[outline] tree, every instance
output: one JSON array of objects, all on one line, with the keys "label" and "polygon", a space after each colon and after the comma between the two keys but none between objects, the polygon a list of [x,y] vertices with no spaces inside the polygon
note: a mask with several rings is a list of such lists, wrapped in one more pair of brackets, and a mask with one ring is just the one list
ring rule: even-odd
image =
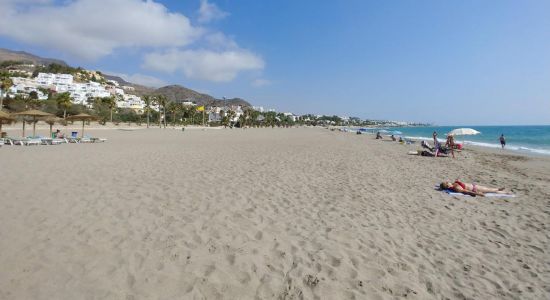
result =
[{"label": "tree", "polygon": [[172,121],[173,127],[175,127],[176,119],[176,114],[179,110],[179,104],[175,102],[169,102],[167,106],[168,113],[169,112],[170,112],[172,116]]},{"label": "tree", "polygon": [[236,115],[236,112],[230,109],[227,111],[228,123],[230,124],[232,123]]},{"label": "tree", "polygon": [[61,93],[56,95],[56,100],[58,107],[62,108],[63,110],[63,118],[66,119],[66,117],[67,109],[71,107],[72,105],[72,100],[69,92],[64,92],[66,93]]},{"label": "tree", "polygon": [[[162,95],[158,95],[157,97],[156,95],[156,103],[158,104],[159,108],[159,113],[160,113],[162,109],[162,113],[161,115],[163,120],[164,126],[165,129],[166,127],[166,110],[167,100],[166,96]],[[161,120],[159,116],[159,127],[161,127]]]},{"label": "tree", "polygon": [[147,128],[151,127],[150,126],[150,112],[151,108],[152,100],[151,96],[147,95],[143,97],[143,100],[145,104],[145,108],[147,119]]},{"label": "tree", "polygon": [[7,90],[13,85],[13,81],[8,77],[4,77],[6,78],[2,78],[0,82],[0,90],[2,93],[1,97],[0,98],[0,111],[3,107],[4,93],[4,90],[7,95]]},{"label": "tree", "polygon": [[109,96],[111,97],[106,97],[102,98],[102,102],[109,108],[110,112],[110,121],[112,124],[113,120],[113,110],[117,107],[116,103],[116,99],[115,96]]}]

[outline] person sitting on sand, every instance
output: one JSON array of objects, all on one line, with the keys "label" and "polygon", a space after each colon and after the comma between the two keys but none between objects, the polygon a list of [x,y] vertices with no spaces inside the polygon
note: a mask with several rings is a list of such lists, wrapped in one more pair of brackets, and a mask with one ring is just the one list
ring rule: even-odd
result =
[{"label": "person sitting on sand", "polygon": [[509,194],[512,194],[503,188],[492,188],[479,185],[472,183],[463,183],[457,179],[453,184],[447,181],[441,183],[439,187],[443,190],[449,190],[460,193],[473,196],[485,196],[485,193]]},{"label": "person sitting on sand", "polygon": [[376,137],[376,139],[383,139],[383,138],[380,133],[381,132],[377,132]]},{"label": "person sitting on sand", "polygon": [[55,134],[55,138],[64,138],[64,134],[58,129],[57,129]]},{"label": "person sitting on sand", "polygon": [[395,136],[392,134],[391,137],[392,141],[396,141],[397,140]]}]

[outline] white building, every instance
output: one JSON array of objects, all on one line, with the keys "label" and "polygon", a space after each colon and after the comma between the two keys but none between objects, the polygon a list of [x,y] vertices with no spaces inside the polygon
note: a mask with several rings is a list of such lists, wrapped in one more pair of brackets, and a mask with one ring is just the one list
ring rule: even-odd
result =
[{"label": "white building", "polygon": [[36,82],[40,85],[46,87],[46,86],[55,85],[69,85],[73,84],[73,76],[69,74],[59,74],[43,73],[39,73],[36,79]]},{"label": "white building", "polygon": [[133,110],[137,113],[140,114],[144,112],[145,104],[145,103],[139,96],[133,95],[124,95],[124,97],[117,101],[117,107],[124,108],[128,108]]},{"label": "white building", "polygon": [[236,122],[238,121],[240,116],[244,114],[244,112],[241,106],[225,106],[223,107],[211,107],[208,111],[208,121],[211,122],[217,122],[222,120],[222,114],[221,112],[223,111],[225,116],[229,117],[229,111],[231,111],[235,112],[235,114],[233,118],[229,119],[230,122]]}]

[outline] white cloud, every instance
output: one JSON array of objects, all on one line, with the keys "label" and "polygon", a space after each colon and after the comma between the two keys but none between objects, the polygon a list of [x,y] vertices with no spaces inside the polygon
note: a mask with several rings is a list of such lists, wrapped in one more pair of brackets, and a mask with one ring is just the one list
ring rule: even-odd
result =
[{"label": "white cloud", "polygon": [[271,81],[266,79],[259,78],[252,81],[252,85],[255,87],[260,87],[270,85],[272,83]]},{"label": "white cloud", "polygon": [[228,37],[224,34],[220,32],[215,32],[204,36],[204,40],[212,47],[218,49],[237,49],[239,48],[237,43],[232,39]]},{"label": "white cloud", "polygon": [[149,69],[166,72],[182,71],[187,78],[206,80],[218,82],[225,82],[233,80],[241,71],[260,70],[264,68],[265,63],[260,57],[253,53],[242,49],[229,50],[216,52],[216,51],[201,49],[203,50],[173,50],[162,53],[152,53],[145,56],[144,67]]},{"label": "white cloud", "polygon": [[221,19],[222,19],[229,15],[228,13],[221,10],[214,4],[208,2],[208,0],[200,0],[199,17],[198,19],[200,23],[207,23],[214,20]]},{"label": "white cloud", "polygon": [[76,0],[60,5],[49,4],[49,0],[25,0],[30,5],[24,9],[18,9],[15,4],[11,5],[13,0],[9,0],[2,5],[9,6],[0,16],[0,34],[28,44],[36,45],[68,53],[78,57],[89,59],[96,59],[109,54],[115,49],[123,47],[182,47],[190,44],[204,32],[201,28],[193,27],[187,17],[181,14],[169,12],[165,6],[150,0],[146,1],[138,0]]},{"label": "white cloud", "polygon": [[[97,60],[119,50],[123,54],[127,51],[135,51],[140,54],[144,53],[142,66],[148,69],[166,72],[181,72],[188,78],[222,82],[232,81],[242,71],[263,70],[265,63],[260,56],[250,51],[242,49],[233,39],[221,32],[213,32],[207,28],[192,25],[189,19],[181,13],[169,11],[164,5],[153,0],[0,0],[0,35],[31,45],[41,47],[78,58]],[[230,15],[206,0],[201,0],[199,12],[199,21],[204,23]],[[129,81],[151,86],[163,85],[162,80],[142,74],[126,75]]]}]

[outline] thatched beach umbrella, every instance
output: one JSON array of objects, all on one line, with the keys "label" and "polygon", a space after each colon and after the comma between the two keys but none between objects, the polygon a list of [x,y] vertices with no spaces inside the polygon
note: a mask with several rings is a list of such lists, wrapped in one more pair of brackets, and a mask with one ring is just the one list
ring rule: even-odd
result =
[{"label": "thatched beach umbrella", "polygon": [[14,120],[9,114],[5,112],[0,110],[0,135],[2,131],[2,125],[5,124],[9,124],[13,122]]},{"label": "thatched beach umbrella", "polygon": [[[33,127],[33,137],[35,137],[35,132],[36,122],[41,118],[53,116],[52,114],[37,110],[30,110],[22,112],[12,114],[12,115],[26,117],[24,116],[32,117]],[[23,128],[22,135],[24,138],[25,134],[25,122],[23,119]]]},{"label": "thatched beach umbrella", "polygon": [[84,131],[85,121],[88,121],[97,119],[96,117],[83,113],[81,113],[76,115],[70,116],[67,117],[66,120],[75,121],[82,121],[82,137],[84,137]]},{"label": "thatched beach umbrella", "polygon": [[50,131],[50,138],[52,135],[52,130],[53,124],[57,123],[55,122],[59,122],[63,119],[53,116],[52,117],[48,117],[44,119],[44,123],[45,121],[48,125],[49,123]]}]

